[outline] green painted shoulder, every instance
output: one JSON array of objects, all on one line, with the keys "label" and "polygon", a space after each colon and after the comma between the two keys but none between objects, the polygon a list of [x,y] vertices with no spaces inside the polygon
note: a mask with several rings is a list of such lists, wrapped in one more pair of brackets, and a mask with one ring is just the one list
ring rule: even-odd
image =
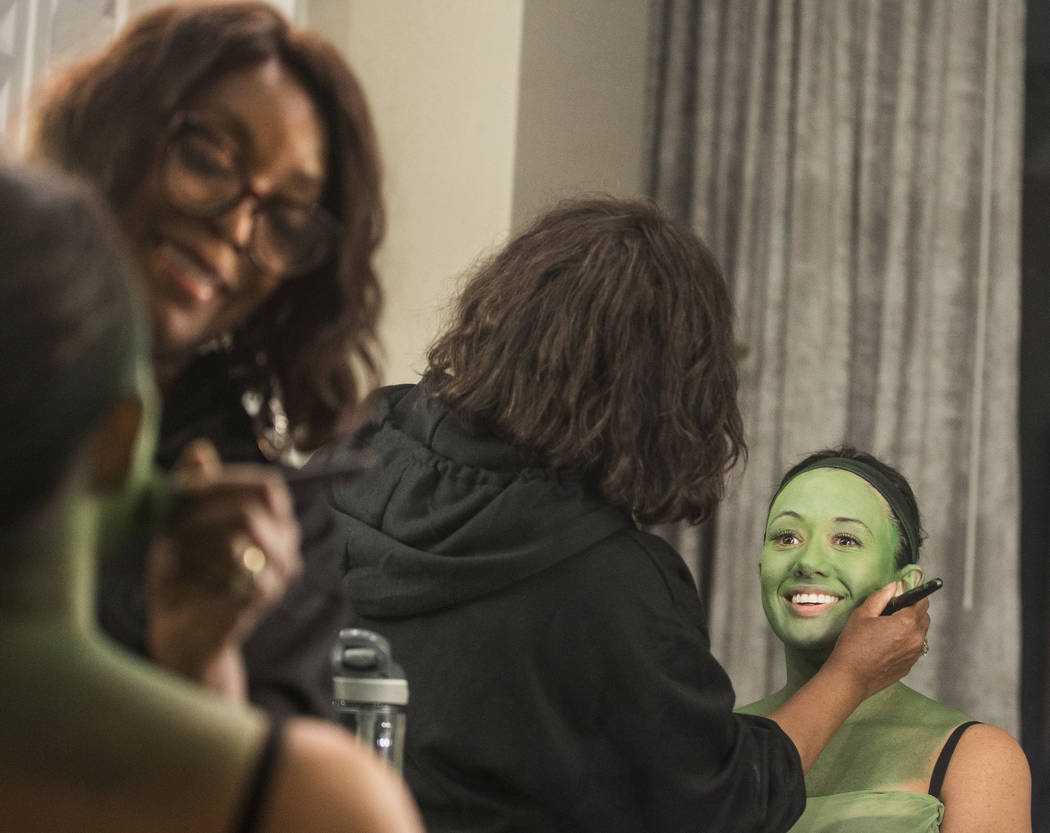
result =
[{"label": "green painted shoulder", "polygon": [[759,700],[742,706],[735,707],[735,713],[763,716],[766,716],[783,704],[786,698],[782,694],[782,692],[777,692]]},{"label": "green painted shoulder", "polygon": [[969,715],[957,709],[928,697],[902,684],[898,686],[900,691],[900,711],[901,717],[917,726],[948,732],[958,725],[972,719]]}]

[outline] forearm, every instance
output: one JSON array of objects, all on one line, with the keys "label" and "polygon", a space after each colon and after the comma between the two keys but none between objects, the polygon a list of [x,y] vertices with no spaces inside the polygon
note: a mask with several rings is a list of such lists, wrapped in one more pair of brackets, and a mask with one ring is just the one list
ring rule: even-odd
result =
[{"label": "forearm", "polygon": [[201,671],[199,681],[207,688],[234,702],[247,702],[247,676],[244,662],[239,646],[227,647],[208,662]]},{"label": "forearm", "polygon": [[863,686],[848,673],[827,664],[816,674],[785,703],[767,716],[775,721],[794,743],[799,754],[804,772],[809,771],[832,736],[864,698]]},{"label": "forearm", "polygon": [[182,634],[165,634],[162,629],[154,627],[149,630],[147,639],[150,658],[159,665],[221,695],[230,701],[241,702],[247,700],[247,674],[239,643],[233,642],[214,646],[200,644]]}]

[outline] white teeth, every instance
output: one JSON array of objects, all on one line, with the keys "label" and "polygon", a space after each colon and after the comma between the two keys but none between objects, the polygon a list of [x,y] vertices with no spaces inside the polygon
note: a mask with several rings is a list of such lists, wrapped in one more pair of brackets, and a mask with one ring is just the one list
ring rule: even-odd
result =
[{"label": "white teeth", "polygon": [[213,287],[219,285],[216,276],[209,272],[204,270],[195,262],[170,243],[164,243],[162,247],[163,252],[176,266],[199,282]]},{"label": "white teeth", "polygon": [[790,601],[794,604],[831,604],[838,601],[839,597],[823,593],[796,593],[791,596]]}]

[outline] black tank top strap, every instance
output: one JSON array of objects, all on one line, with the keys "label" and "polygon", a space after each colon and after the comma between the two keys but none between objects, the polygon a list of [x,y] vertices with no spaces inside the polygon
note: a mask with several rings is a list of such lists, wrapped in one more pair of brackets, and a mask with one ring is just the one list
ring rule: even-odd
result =
[{"label": "black tank top strap", "polygon": [[930,795],[939,799],[941,790],[948,765],[960,738],[965,730],[973,725],[978,725],[981,721],[969,721],[958,725],[947,739],[935,764],[931,778],[929,790]]},{"label": "black tank top strap", "polygon": [[269,794],[272,778],[283,740],[283,718],[272,716],[270,727],[247,788],[242,797],[237,819],[233,829],[234,833],[251,833],[257,826],[265,801]]}]

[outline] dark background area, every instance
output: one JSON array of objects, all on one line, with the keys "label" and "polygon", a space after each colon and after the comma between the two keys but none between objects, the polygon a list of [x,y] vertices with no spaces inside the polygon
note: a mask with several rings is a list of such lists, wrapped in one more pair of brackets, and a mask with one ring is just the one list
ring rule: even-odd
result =
[{"label": "dark background area", "polygon": [[1019,415],[1022,506],[1020,536],[1022,625],[1021,740],[1032,766],[1034,832],[1050,833],[1050,4],[1044,0],[1028,0],[1025,111],[1025,138],[1022,189],[1022,302]]}]

